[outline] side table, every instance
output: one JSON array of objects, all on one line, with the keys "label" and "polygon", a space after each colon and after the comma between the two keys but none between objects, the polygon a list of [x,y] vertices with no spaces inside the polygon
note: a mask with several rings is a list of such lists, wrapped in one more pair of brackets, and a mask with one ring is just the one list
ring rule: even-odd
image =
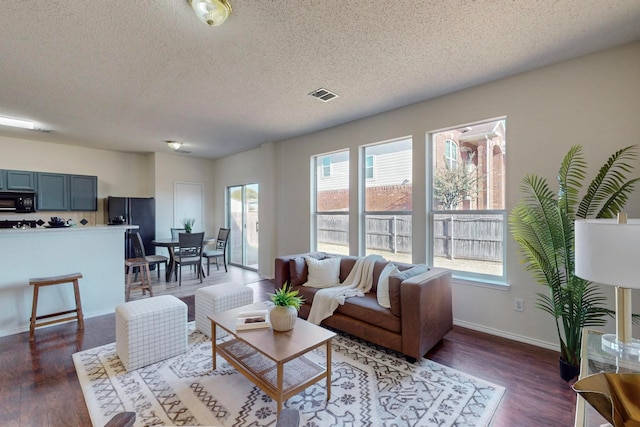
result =
[{"label": "side table", "polygon": [[[640,372],[640,362],[623,359],[614,356],[603,350],[601,340],[604,333],[584,328],[583,332],[581,348],[581,356],[580,379],[601,372],[608,372],[629,373]],[[597,427],[612,426],[599,413],[580,396],[578,394],[576,402],[575,427]]]}]

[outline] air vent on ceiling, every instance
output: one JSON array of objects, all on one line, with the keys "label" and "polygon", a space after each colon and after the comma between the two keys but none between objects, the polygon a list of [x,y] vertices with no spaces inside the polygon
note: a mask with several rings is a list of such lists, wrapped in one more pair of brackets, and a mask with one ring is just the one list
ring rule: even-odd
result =
[{"label": "air vent on ceiling", "polygon": [[323,88],[320,88],[308,94],[324,102],[327,102],[333,99],[338,97],[338,95],[334,93]]}]

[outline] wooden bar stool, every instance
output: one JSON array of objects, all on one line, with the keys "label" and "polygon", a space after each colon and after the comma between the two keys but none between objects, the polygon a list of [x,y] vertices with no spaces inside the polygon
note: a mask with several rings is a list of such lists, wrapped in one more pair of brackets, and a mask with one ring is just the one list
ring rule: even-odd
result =
[{"label": "wooden bar stool", "polygon": [[[132,287],[136,287],[142,289],[143,296],[146,290],[148,290],[151,297],[153,296],[151,285],[151,276],[148,262],[143,258],[130,258],[125,260],[125,264],[127,275],[126,292],[125,301],[129,301]],[[135,268],[139,268],[140,280],[135,280]]]},{"label": "wooden bar stool", "polygon": [[[84,324],[80,296],[78,279],[84,277],[80,272],[66,275],[41,278],[31,278],[29,284],[34,286],[34,292],[32,306],[32,312],[30,320],[30,341],[34,341],[34,332],[36,327],[77,319],[79,329],[84,330]],[[73,283],[76,308],[74,309],[46,315],[37,316],[38,295],[40,287],[63,284],[65,283]],[[37,320],[60,316],[71,313],[75,313],[74,316],[67,317],[38,323]]]}]

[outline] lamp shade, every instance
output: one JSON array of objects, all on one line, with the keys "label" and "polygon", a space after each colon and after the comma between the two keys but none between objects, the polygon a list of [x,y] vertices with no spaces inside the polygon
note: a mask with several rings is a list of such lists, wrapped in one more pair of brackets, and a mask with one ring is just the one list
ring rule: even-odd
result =
[{"label": "lamp shade", "polygon": [[598,283],[626,288],[640,288],[640,219],[628,219],[626,223],[619,224],[615,219],[587,219],[575,221],[575,275],[581,278]]}]

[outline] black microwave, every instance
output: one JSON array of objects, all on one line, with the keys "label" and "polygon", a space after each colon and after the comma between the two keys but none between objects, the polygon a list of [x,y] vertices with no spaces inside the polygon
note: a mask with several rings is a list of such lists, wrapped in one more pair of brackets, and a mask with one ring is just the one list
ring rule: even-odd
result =
[{"label": "black microwave", "polygon": [[27,213],[36,211],[36,194],[33,192],[22,192],[0,191],[0,212],[6,212]]}]

